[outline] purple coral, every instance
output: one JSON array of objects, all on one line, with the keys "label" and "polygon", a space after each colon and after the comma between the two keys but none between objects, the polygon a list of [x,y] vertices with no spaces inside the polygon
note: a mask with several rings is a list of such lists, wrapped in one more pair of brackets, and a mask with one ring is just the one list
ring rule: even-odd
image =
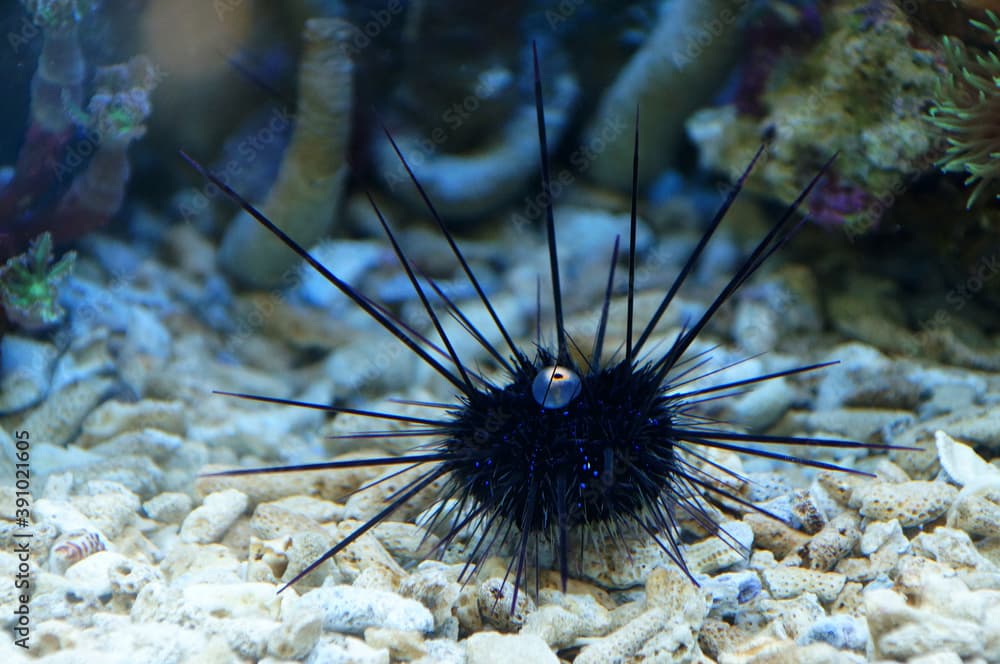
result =
[{"label": "purple coral", "polygon": [[859,215],[872,205],[874,198],[865,190],[859,186],[839,179],[835,174],[831,173],[817,186],[808,203],[808,211],[811,219],[822,226],[829,228],[839,228],[858,219]]},{"label": "purple coral", "polygon": [[[0,188],[0,260],[14,256],[27,246],[31,238],[50,231],[55,242],[66,242],[106,223],[120,208],[129,174],[126,149],[131,141],[145,134],[144,122],[150,113],[149,94],[156,83],[156,71],[148,59],[138,56],[125,64],[99,69],[94,76],[95,90],[85,111],[82,104],[86,65],[79,43],[78,26],[84,17],[95,10],[96,4],[90,0],[21,0],[35,24],[41,27],[44,34],[39,64],[32,81],[29,125],[10,181]],[[62,192],[55,204],[51,202],[53,192]],[[75,167],[86,160],[82,173]]]}]

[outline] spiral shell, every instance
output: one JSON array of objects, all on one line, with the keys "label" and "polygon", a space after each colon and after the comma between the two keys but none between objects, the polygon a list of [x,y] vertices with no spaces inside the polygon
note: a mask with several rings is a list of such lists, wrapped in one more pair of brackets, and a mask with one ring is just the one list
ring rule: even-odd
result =
[{"label": "spiral shell", "polygon": [[49,560],[49,566],[53,571],[61,572],[83,559],[93,554],[108,549],[101,534],[92,530],[77,530],[66,534],[58,540],[51,550]]}]

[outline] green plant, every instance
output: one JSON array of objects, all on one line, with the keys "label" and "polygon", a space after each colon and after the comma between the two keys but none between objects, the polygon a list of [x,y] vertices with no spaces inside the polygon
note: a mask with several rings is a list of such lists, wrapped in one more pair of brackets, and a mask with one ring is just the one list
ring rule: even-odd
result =
[{"label": "green plant", "polygon": [[58,286],[63,279],[70,274],[75,264],[75,251],[68,252],[55,262],[52,255],[52,239],[50,233],[46,232],[32,241],[27,251],[8,260],[0,269],[0,299],[9,319],[13,322],[27,329],[39,329],[59,323],[65,312],[57,302]]}]

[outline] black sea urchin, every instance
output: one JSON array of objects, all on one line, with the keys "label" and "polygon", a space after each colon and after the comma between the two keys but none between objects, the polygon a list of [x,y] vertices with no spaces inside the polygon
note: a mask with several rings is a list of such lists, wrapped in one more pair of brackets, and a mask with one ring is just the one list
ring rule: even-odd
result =
[{"label": "black sea urchin", "polygon": [[681,548],[680,513],[735,546],[740,547],[718,524],[704,501],[723,498],[759,510],[726,487],[725,478],[736,474],[705,456],[703,447],[727,450],[819,468],[857,472],[835,465],[750,445],[788,444],[849,448],[888,448],[846,440],[738,433],[698,414],[701,402],[726,397],[760,382],[825,367],[819,363],[701,388],[696,382],[714,372],[704,370],[707,358],[686,353],[712,317],[733,294],[802,224],[796,211],[827,168],[821,170],[754,249],[700,317],[686,324],[666,351],[656,356],[643,350],[674,297],[692,271],[764,148],[759,150],[725,200],[650,319],[636,336],[633,330],[634,307],[638,134],[636,129],[628,255],[627,332],[621,351],[605,358],[603,348],[619,241],[614,246],[602,311],[588,360],[564,327],[540,78],[535,54],[535,88],[547,237],[553,292],[556,348],[537,347],[532,355],[516,346],[445,224],[387,130],[387,136],[468,279],[505,341],[506,353],[492,345],[433,280],[427,280],[447,309],[507,373],[504,381],[494,383],[462,362],[382,213],[369,196],[372,207],[442,343],[441,348],[337,276],[212,173],[183,153],[184,158],[452,385],[457,391],[452,405],[426,404],[444,415],[422,418],[242,394],[232,396],[416,424],[413,433],[434,439],[409,455],[223,472],[216,476],[371,466],[395,466],[421,470],[415,479],[393,493],[382,509],[291,580],[289,586],[359,538],[433,483],[441,481],[438,507],[432,512],[434,522],[448,524],[439,548],[443,550],[465,527],[483,533],[468,555],[469,570],[505,542],[514,546],[506,574],[513,577],[513,608],[525,579],[530,554],[537,569],[539,548],[548,547],[555,553],[564,588],[569,572],[568,558],[572,532],[599,533],[618,541],[628,535],[647,533],[689,577]]}]

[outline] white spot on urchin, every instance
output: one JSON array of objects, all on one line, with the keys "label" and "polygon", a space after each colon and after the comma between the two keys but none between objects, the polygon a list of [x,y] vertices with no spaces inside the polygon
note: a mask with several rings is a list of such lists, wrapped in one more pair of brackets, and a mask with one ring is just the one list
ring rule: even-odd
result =
[{"label": "white spot on urchin", "polygon": [[573,371],[565,367],[554,365],[541,369],[534,380],[532,386],[532,397],[544,408],[550,409],[561,408],[569,404],[581,391],[582,383],[578,375]]}]

